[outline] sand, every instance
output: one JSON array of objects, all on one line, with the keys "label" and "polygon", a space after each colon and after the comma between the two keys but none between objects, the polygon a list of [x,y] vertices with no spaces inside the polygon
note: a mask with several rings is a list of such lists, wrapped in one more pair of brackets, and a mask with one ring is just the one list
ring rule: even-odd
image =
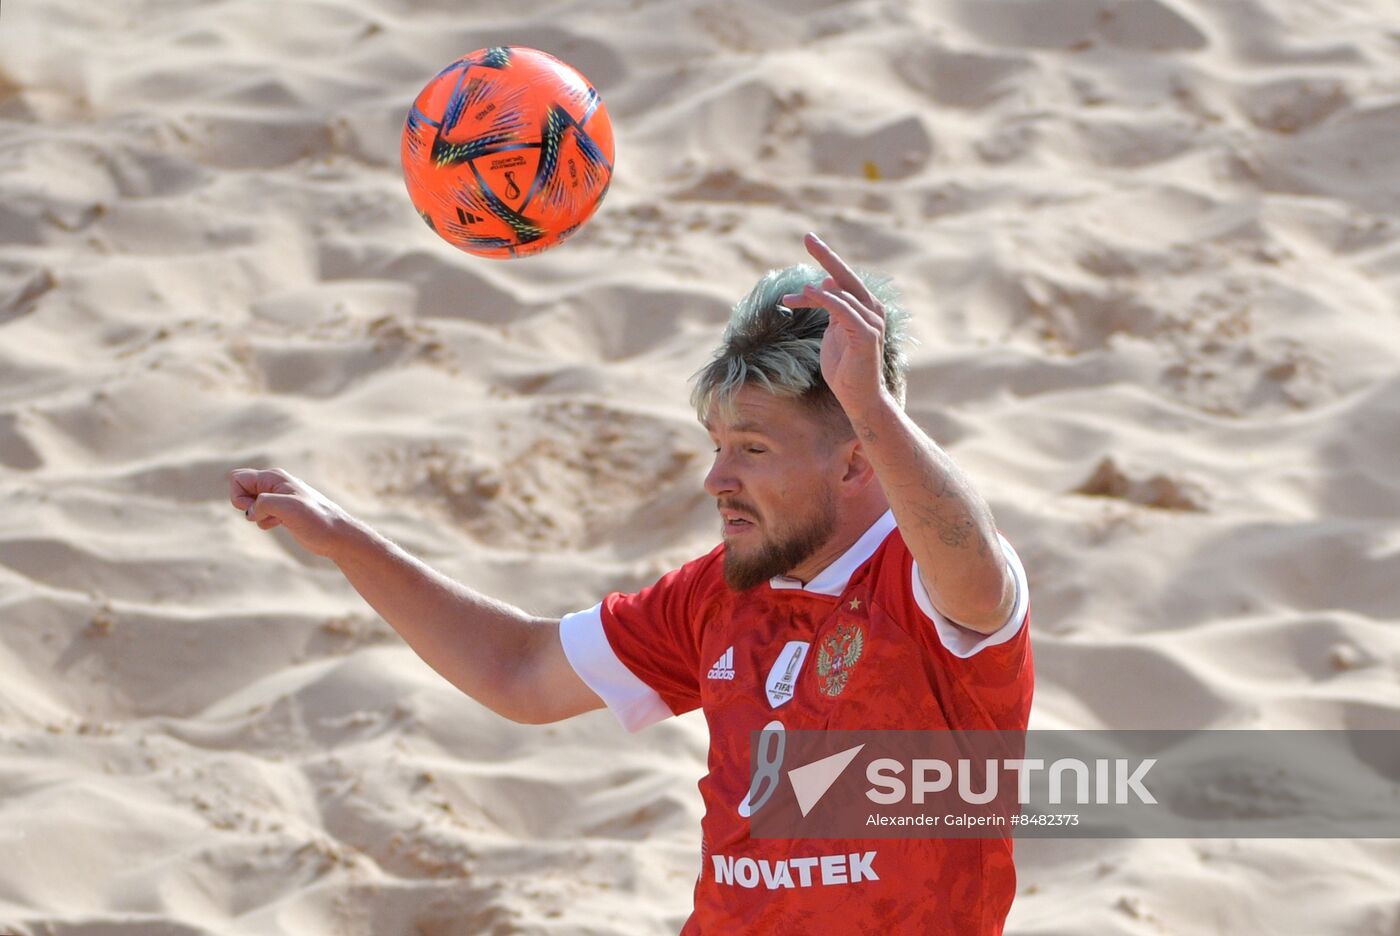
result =
[{"label": "sand", "polygon": [[[0,860],[0,932],[33,936],[421,936],[675,933],[688,912],[698,856],[705,726],[694,714],[628,737],[605,711],[548,727],[513,726],[460,695],[413,655],[329,565],[248,524],[227,504],[224,474],[234,466],[279,466],[299,475],[445,572],[538,613],[559,614],[648,581],[715,542],[713,506],[699,489],[709,451],[688,407],[686,378],[705,359],[732,304],[766,268],[802,260],[801,234],[815,229],[852,261],[894,274],[915,314],[909,410],[976,480],[1030,573],[1038,678],[1033,728],[1400,728],[1400,23],[1389,0],[932,0],[918,3],[697,0],[484,5],[368,0],[253,2],[11,0],[0,15]],[[398,172],[398,134],[408,102],[432,73],[463,52],[502,42],[540,47],[576,65],[603,91],[618,133],[617,176],[600,214],[566,247],[522,262],[478,261],[438,241],[412,212]],[[1023,841],[1009,934],[1310,934],[1392,936],[1400,932],[1400,846],[1391,841]]]}]

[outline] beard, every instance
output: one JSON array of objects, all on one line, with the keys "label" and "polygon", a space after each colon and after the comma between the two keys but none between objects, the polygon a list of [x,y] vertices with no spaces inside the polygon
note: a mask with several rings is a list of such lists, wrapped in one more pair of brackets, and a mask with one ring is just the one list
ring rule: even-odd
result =
[{"label": "beard", "polygon": [[[772,538],[764,534],[760,544],[751,554],[741,555],[727,544],[724,557],[724,577],[730,588],[737,592],[750,589],[776,576],[784,575],[809,558],[831,538],[837,521],[834,498],[827,492],[819,499],[810,515],[799,519],[786,529],[777,530]],[[750,513],[756,515],[752,508],[742,507]]]}]

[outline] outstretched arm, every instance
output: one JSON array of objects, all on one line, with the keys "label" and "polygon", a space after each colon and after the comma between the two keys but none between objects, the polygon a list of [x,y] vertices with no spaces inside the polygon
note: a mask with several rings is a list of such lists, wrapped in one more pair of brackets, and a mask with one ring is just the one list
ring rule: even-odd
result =
[{"label": "outstretched arm", "polygon": [[564,655],[559,635],[559,621],[531,616],[521,610],[478,593],[428,567],[302,481],[281,470],[236,469],[229,474],[230,502],[264,530],[282,526],[309,552],[331,559],[365,600],[389,623],[424,661],[456,687],[503,716],[522,723],[548,723],[601,707],[603,703],[579,678]]},{"label": "outstretched arm", "polygon": [[936,609],[954,622],[981,633],[991,633],[1006,623],[1015,602],[1015,586],[998,540],[990,508],[949,456],[914,423],[886,388],[883,377],[884,309],[849,267],[815,235],[807,235],[806,248],[830,275],[821,285],[808,285],[802,293],[783,297],[789,307],[824,307],[830,316],[821,351],[822,375],[850,420],[890,504],[898,526],[919,567],[921,579]]}]

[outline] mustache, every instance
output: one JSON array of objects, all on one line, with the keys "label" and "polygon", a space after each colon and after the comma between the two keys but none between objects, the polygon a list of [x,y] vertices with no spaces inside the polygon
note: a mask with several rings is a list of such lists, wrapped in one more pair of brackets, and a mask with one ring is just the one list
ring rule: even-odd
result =
[{"label": "mustache", "polygon": [[729,510],[743,513],[757,520],[761,518],[759,511],[753,506],[743,501],[733,498],[717,499],[717,508],[720,510]]}]

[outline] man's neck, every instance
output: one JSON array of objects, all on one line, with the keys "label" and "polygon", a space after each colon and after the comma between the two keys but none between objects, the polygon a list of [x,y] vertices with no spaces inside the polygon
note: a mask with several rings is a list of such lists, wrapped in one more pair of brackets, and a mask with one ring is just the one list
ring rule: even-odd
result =
[{"label": "man's neck", "polygon": [[848,551],[875,523],[889,508],[882,494],[878,500],[873,498],[853,509],[843,518],[838,519],[837,527],[828,541],[800,565],[787,573],[787,577],[799,580],[805,586]]}]

